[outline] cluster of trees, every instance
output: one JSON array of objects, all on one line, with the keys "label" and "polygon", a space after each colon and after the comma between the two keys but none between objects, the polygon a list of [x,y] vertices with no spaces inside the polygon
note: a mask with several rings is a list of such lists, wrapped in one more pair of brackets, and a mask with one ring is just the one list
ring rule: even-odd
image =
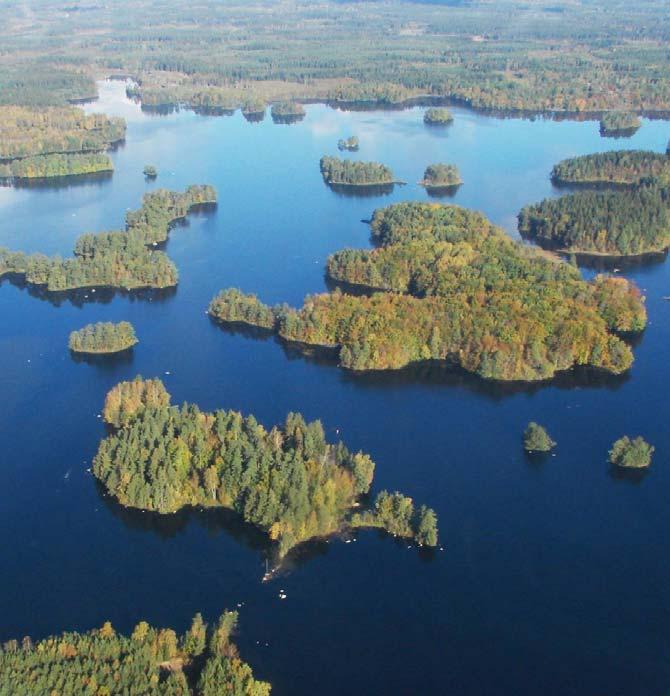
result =
[{"label": "cluster of trees", "polygon": [[557,443],[551,438],[544,427],[534,422],[530,422],[525,430],[523,439],[524,449],[528,452],[548,452],[555,447]]},{"label": "cluster of trees", "polygon": [[0,248],[0,275],[11,273],[24,275],[28,283],[43,286],[49,291],[61,291],[84,287],[103,286],[132,289],[137,288],[163,288],[176,286],[178,279],[177,268],[164,252],[147,248],[166,240],[171,226],[176,221],[183,218],[196,206],[216,202],[216,193],[212,186],[191,186],[183,193],[160,190],[146,194],[141,209],[126,214],[126,230],[83,235],[76,241],[73,258],[65,259],[37,254],[29,255]]},{"label": "cluster of trees", "polygon": [[430,108],[425,111],[423,119],[425,124],[430,125],[447,125],[453,122],[453,115],[447,108]]},{"label": "cluster of trees", "polygon": [[567,159],[555,165],[551,173],[551,180],[558,184],[611,184],[637,186],[642,184],[648,179],[655,179],[664,184],[670,184],[670,157],[666,154],[637,150],[622,150],[591,154]]},{"label": "cluster of trees", "polygon": [[386,491],[381,491],[376,498],[373,509],[353,515],[351,523],[353,527],[375,527],[384,529],[392,535],[414,540],[421,546],[436,546],[438,542],[438,535],[437,518],[434,511],[424,505],[416,509],[412,499],[397,492],[391,494]]},{"label": "cluster of trees", "polygon": [[592,282],[583,281],[577,268],[539,250],[514,241],[480,214],[454,206],[403,202],[375,212],[371,226],[376,250],[343,250],[328,259],[328,275],[339,281],[384,290],[367,296],[353,296],[339,291],[307,297],[301,309],[265,308],[275,314],[276,330],[283,339],[311,345],[339,348],[340,365],[353,370],[396,369],[420,360],[447,360],[487,379],[539,381],[575,365],[591,365],[617,374],[629,369],[633,359],[631,350],[615,333],[642,331],[647,321],[641,293],[625,279],[599,276]]},{"label": "cluster of trees", "polygon": [[116,324],[111,322],[102,322],[86,325],[82,329],[74,331],[69,335],[69,349],[74,352],[95,354],[102,353],[113,353],[126,350],[138,343],[134,328],[129,322],[123,321]]},{"label": "cluster of trees", "polygon": [[527,206],[520,211],[518,218],[519,233],[541,243],[575,252],[625,256],[664,251],[670,244],[670,188],[651,182],[630,190],[618,191],[584,191],[554,199],[547,199],[537,204]]},{"label": "cluster of trees", "polygon": [[50,61],[41,56],[30,58],[25,56],[18,58],[7,50],[0,72],[0,105],[21,105],[39,108],[54,106],[61,106],[77,101],[84,101],[97,98],[97,88],[94,80],[90,73],[79,66],[69,65],[61,61]]},{"label": "cluster of trees", "polygon": [[642,126],[641,121],[636,113],[619,111],[612,111],[604,114],[600,121],[600,134],[604,137],[625,137],[633,134]]},{"label": "cluster of trees", "polygon": [[[367,454],[350,453],[342,443],[334,445],[327,443],[322,425],[318,421],[307,424],[300,414],[289,414],[284,425],[267,430],[252,416],[245,417],[234,411],[201,412],[197,406],[185,404],[182,408],[150,405],[142,395],[134,400],[135,411],[123,407],[108,413],[123,427],[102,441],[93,463],[93,472],[108,492],[124,505],[168,514],[188,505],[228,507],[264,531],[277,543],[280,556],[285,555],[294,545],[313,537],[331,534],[345,525],[360,496],[369,492],[375,465]],[[163,390],[158,389],[157,398],[163,400]],[[135,384],[132,389],[135,395],[140,388]],[[123,405],[122,396],[114,401]]]},{"label": "cluster of trees", "polygon": [[343,139],[339,139],[337,146],[340,151],[352,151],[350,152],[358,151],[359,147],[359,140],[357,136],[350,136],[349,138]]},{"label": "cluster of trees", "polygon": [[633,439],[625,436],[615,441],[609,453],[609,461],[612,465],[625,468],[645,468],[650,466],[653,453],[655,448],[639,436]]},{"label": "cluster of trees", "polygon": [[10,160],[38,155],[95,152],[100,152],[125,139],[126,129],[125,119],[116,117],[111,118],[103,114],[87,114],[80,109],[71,107],[31,108],[15,106],[0,106],[0,160]]},{"label": "cluster of trees", "polygon": [[457,186],[463,183],[458,169],[455,165],[438,163],[429,165],[425,170],[423,178],[420,184],[428,189],[433,188],[443,188]]},{"label": "cluster of trees", "polygon": [[158,175],[158,171],[156,167],[152,165],[144,165],[143,172],[144,176],[148,179],[155,179]]},{"label": "cluster of trees", "polygon": [[325,183],[329,185],[354,186],[363,186],[395,183],[394,174],[390,168],[377,162],[362,162],[350,160],[345,160],[327,156],[323,156],[320,161],[320,169]]},{"label": "cluster of trees", "polygon": [[231,288],[220,292],[210,303],[208,313],[217,320],[227,323],[243,323],[262,328],[271,329],[275,328],[276,314],[274,310],[261,302],[252,294],[244,294],[238,289]]},{"label": "cluster of trees", "polygon": [[33,156],[20,159],[16,159],[6,163],[0,163],[0,179],[19,180],[67,177],[109,172],[115,169],[109,156],[105,154],[94,153],[92,154],[54,154]]},{"label": "cluster of trees", "polygon": [[67,632],[34,642],[27,636],[21,642],[10,640],[0,647],[0,695],[5,696],[31,696],[42,695],[61,696],[129,694],[172,696],[215,696],[223,693],[232,696],[270,696],[271,684],[254,679],[251,667],[240,658],[237,647],[231,638],[238,621],[238,612],[224,612],[214,625],[208,627],[200,614],[196,614],[188,631],[180,637],[172,628],[158,629],[143,621],[138,623],[129,637],[116,632],[109,621],[100,628],[83,633]]},{"label": "cluster of trees", "polygon": [[304,106],[298,102],[292,101],[282,101],[273,104],[271,108],[271,116],[274,121],[278,123],[293,123],[305,117],[306,113]]},{"label": "cluster of trees", "polygon": [[119,383],[108,392],[103,409],[103,419],[109,424],[117,428],[121,428],[146,408],[152,409],[167,408],[170,404],[170,396],[160,379],[149,379],[145,380],[138,376],[133,380]]}]

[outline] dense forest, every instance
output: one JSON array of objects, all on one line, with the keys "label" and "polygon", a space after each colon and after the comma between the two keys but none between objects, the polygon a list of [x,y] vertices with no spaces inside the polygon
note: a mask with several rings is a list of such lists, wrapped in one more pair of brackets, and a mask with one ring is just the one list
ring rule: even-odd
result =
[{"label": "dense forest", "polygon": [[275,327],[276,317],[274,310],[264,304],[254,295],[245,294],[237,289],[228,289],[220,292],[210,303],[208,313],[217,320],[231,324],[242,323],[271,330]]},{"label": "dense forest", "polygon": [[425,170],[423,178],[420,184],[428,189],[435,188],[441,188],[457,186],[463,183],[456,165],[438,163],[429,165]]},{"label": "dense forest", "polygon": [[28,283],[45,287],[49,291],[61,291],[84,287],[105,286],[119,288],[163,288],[177,285],[178,270],[164,252],[150,249],[149,246],[165,241],[174,222],[183,218],[195,207],[216,202],[216,191],[210,186],[191,186],[183,193],[160,190],[145,194],[141,209],[126,214],[126,230],[83,235],[76,241],[73,258],[65,259],[37,254],[29,255],[0,248],[0,278],[5,274],[22,274]]},{"label": "dense forest", "polygon": [[651,178],[655,179],[664,184],[670,184],[670,157],[666,154],[637,150],[619,150],[574,157],[562,161],[555,165],[551,173],[552,182],[559,184],[611,184],[636,186]]},{"label": "dense forest", "polygon": [[38,155],[100,152],[125,139],[126,124],[123,118],[110,118],[103,114],[86,114],[81,109],[70,107],[33,109],[14,106],[0,106],[0,160],[10,160]]},{"label": "dense forest", "polygon": [[611,464],[618,467],[635,469],[646,468],[650,466],[655,448],[639,436],[632,439],[627,436],[625,436],[615,441],[608,455],[608,459]]},{"label": "dense forest", "polygon": [[86,325],[81,329],[74,331],[70,334],[68,345],[71,351],[79,353],[87,353],[94,354],[113,353],[125,350],[139,343],[133,327],[128,321],[123,321],[116,324],[111,322],[101,322]]},{"label": "dense forest", "polygon": [[345,139],[339,139],[337,144],[340,151],[349,151],[354,152],[359,150],[359,140],[357,136],[351,136]]},{"label": "dense forest", "polygon": [[95,153],[93,154],[53,154],[22,158],[6,163],[0,163],[0,179],[11,180],[23,180],[77,176],[110,172],[114,170],[113,164],[108,155]]},{"label": "dense forest", "polygon": [[362,162],[350,160],[344,160],[332,157],[325,156],[320,159],[320,169],[325,183],[329,185],[348,186],[365,186],[395,183],[394,175],[391,169],[382,164],[375,162]]},{"label": "dense forest", "polygon": [[453,116],[449,110],[445,108],[430,108],[425,111],[423,119],[427,125],[447,125],[453,122]]},{"label": "dense forest", "polygon": [[642,124],[638,116],[634,113],[628,112],[614,111],[605,113],[600,120],[600,134],[604,137],[626,137],[634,134],[640,128]]},{"label": "dense forest", "polygon": [[[617,374],[631,367],[632,351],[615,333],[643,330],[647,316],[639,291],[624,279],[599,276],[592,282],[584,282],[576,268],[541,251],[514,241],[481,214],[455,206],[413,203],[400,203],[375,212],[370,229],[378,248],[371,250],[344,250],[328,258],[327,274],[335,280],[385,291],[361,297],[335,292],[307,297],[301,309],[263,307],[254,296],[246,301],[234,293],[232,303],[220,305],[237,321],[262,316],[267,327],[271,311],[275,317],[275,328],[282,338],[298,343],[339,349],[340,365],[353,370],[396,369],[420,360],[446,360],[487,379],[539,381],[575,365],[591,365]],[[216,316],[223,321],[228,320],[225,310]]]},{"label": "dense forest", "polygon": [[123,695],[144,696],[268,696],[271,689],[270,684],[255,679],[251,667],[240,658],[237,647],[232,638],[237,626],[238,612],[224,612],[215,624],[208,626],[200,614],[196,614],[189,629],[180,637],[172,628],[157,629],[142,621],[137,624],[129,637],[118,633],[108,621],[100,628],[83,633],[67,632],[34,642],[27,636],[21,642],[12,639],[0,647],[0,696],[80,696],[84,694],[99,696]]},{"label": "dense forest", "polygon": [[391,105],[419,95],[446,97],[483,108],[567,112],[670,110],[669,63],[670,22],[661,0],[642,0],[634,5],[618,0],[596,3],[572,3],[565,0],[541,0],[533,3],[505,0],[493,4],[479,0],[460,3],[371,2],[273,3],[266,2],[190,4],[144,0],[125,6],[121,18],[114,3],[90,3],[80,12],[64,12],[61,4],[37,0],[29,23],[25,20],[23,3],[9,3],[3,10],[4,30],[3,59],[0,71],[0,100],[5,103],[58,104],[96,94],[91,75],[111,73],[136,76],[143,103],[206,103],[211,107],[242,103],[251,93],[267,102],[288,99],[372,100]]},{"label": "dense forest", "polygon": [[518,216],[519,231],[522,235],[543,244],[573,252],[624,256],[664,251],[670,244],[670,189],[651,183],[631,190],[617,191],[584,191],[554,199],[546,199],[540,203],[523,207]]},{"label": "dense forest", "polygon": [[[155,406],[146,398],[151,392],[153,401],[163,399],[164,389],[148,386],[138,400],[139,385],[137,380],[111,399],[120,406],[113,408],[105,407],[105,416],[123,427],[102,441],[93,463],[93,472],[108,492],[126,506],[170,514],[185,506],[222,506],[236,511],[247,521],[263,529],[276,544],[281,558],[294,546],[312,537],[329,535],[347,526],[352,512],[359,507],[359,498],[369,492],[375,465],[367,454],[350,453],[342,443],[328,444],[320,422],[306,423],[300,414],[289,414],[284,425],[267,430],[252,417],[231,411],[201,412],[197,406],[185,404],[181,407]],[[434,520],[434,512],[421,506],[403,529],[420,543],[436,539],[436,530],[427,536],[427,516]],[[393,525],[393,518],[379,516],[373,526]],[[132,406],[123,405],[127,396]]]},{"label": "dense forest", "polygon": [[154,409],[168,407],[170,403],[170,396],[160,379],[149,379],[145,380],[138,376],[133,380],[119,383],[107,393],[103,410],[103,419],[109,424],[117,428],[121,428],[146,408]]}]

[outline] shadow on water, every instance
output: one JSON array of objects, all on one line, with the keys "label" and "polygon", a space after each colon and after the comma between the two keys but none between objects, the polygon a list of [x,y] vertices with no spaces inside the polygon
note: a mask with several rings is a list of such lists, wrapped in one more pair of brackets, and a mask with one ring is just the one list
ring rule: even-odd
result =
[{"label": "shadow on water", "polygon": [[6,187],[13,187],[19,189],[44,190],[60,190],[78,187],[84,185],[95,185],[102,186],[109,183],[113,177],[113,171],[108,171],[96,173],[43,178],[3,180],[0,185]]},{"label": "shadow on water", "polygon": [[239,336],[248,339],[262,341],[266,341],[277,338],[274,330],[250,325],[243,322],[224,322],[208,314],[211,324],[226,333],[232,336]]},{"label": "shadow on water", "polygon": [[276,114],[271,114],[272,121],[278,125],[290,125],[298,123],[305,118],[305,114],[280,115]]},{"label": "shadow on water", "polygon": [[628,468],[610,465],[608,467],[608,475],[613,481],[636,486],[642,483],[649,473],[649,468]]},{"label": "shadow on water", "polygon": [[77,352],[70,350],[70,355],[73,361],[78,364],[87,364],[98,367],[103,370],[110,370],[115,369],[120,365],[133,363],[134,349],[132,347],[114,353],[98,354]]},{"label": "shadow on water", "polygon": [[21,290],[25,290],[32,297],[47,301],[54,306],[58,307],[68,302],[78,308],[90,303],[103,304],[109,304],[117,296],[125,297],[131,302],[139,301],[160,303],[167,302],[175,296],[177,291],[177,286],[162,289],[150,288],[134,289],[128,290],[124,288],[98,287],[81,288],[73,290],[61,291],[50,291],[44,286],[33,285],[27,282],[22,274],[8,274],[0,278],[0,289],[5,281]]},{"label": "shadow on water", "polygon": [[389,184],[361,185],[327,184],[331,191],[341,197],[350,198],[367,198],[383,196],[387,196],[393,192],[395,184]]},{"label": "shadow on water", "polygon": [[431,198],[453,198],[461,188],[462,184],[455,184],[457,185],[445,186],[431,186],[425,188],[427,195]]},{"label": "shadow on water", "polygon": [[241,112],[245,120],[250,123],[258,123],[262,122],[265,118],[265,110],[257,112]]}]

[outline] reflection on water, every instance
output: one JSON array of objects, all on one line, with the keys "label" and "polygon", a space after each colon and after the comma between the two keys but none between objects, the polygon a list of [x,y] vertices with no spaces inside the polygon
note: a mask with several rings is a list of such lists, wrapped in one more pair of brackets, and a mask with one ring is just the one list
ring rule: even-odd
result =
[{"label": "reflection on water", "polygon": [[256,112],[248,112],[242,111],[242,114],[245,120],[250,123],[258,123],[262,122],[265,118],[266,113],[264,109],[263,111]]},{"label": "reflection on water", "polygon": [[458,192],[462,184],[455,184],[457,185],[445,186],[435,186],[425,187],[426,192],[430,198],[453,198]]},{"label": "reflection on water", "polygon": [[271,114],[272,119],[275,124],[282,125],[290,125],[298,123],[302,121],[305,117],[305,112],[300,114],[283,115],[277,114]]},{"label": "reflection on water", "polygon": [[363,185],[327,184],[330,189],[339,196],[346,198],[369,198],[387,196],[393,192],[395,184]]},{"label": "reflection on water", "polygon": [[113,353],[99,354],[78,352],[70,350],[70,355],[73,361],[79,364],[83,363],[95,366],[101,369],[115,370],[120,365],[133,363],[134,349],[131,347],[127,349]]},{"label": "reflection on water", "polygon": [[41,190],[56,189],[65,189],[85,185],[103,185],[109,182],[113,176],[113,171],[108,171],[89,174],[84,174],[56,177],[24,179],[6,179],[0,180],[0,186],[12,186],[16,188]]}]

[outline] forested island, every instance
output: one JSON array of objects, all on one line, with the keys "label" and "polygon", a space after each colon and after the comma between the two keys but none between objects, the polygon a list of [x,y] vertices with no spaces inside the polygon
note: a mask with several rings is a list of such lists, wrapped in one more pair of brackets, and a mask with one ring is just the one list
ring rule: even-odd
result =
[{"label": "forested island", "polygon": [[145,165],[143,169],[143,173],[146,179],[156,179],[158,175],[158,171],[156,167],[152,165]]},{"label": "forested island", "polygon": [[642,124],[638,116],[634,113],[630,112],[612,111],[604,114],[600,121],[600,134],[604,137],[627,137],[631,136],[640,128]]},{"label": "forested island", "polygon": [[7,274],[17,274],[24,277],[27,283],[43,287],[50,292],[64,291],[79,288],[102,286],[127,289],[171,287],[177,285],[178,275],[176,267],[164,252],[148,248],[167,240],[171,226],[186,216],[189,211],[199,206],[216,203],[216,192],[212,186],[189,186],[183,194],[162,189],[144,195],[141,209],[126,213],[126,230],[83,235],[76,240],[73,258],[48,257],[42,254],[28,254],[0,249],[0,278]]},{"label": "forested island", "polygon": [[625,436],[615,441],[608,455],[609,462],[616,467],[631,469],[640,469],[650,467],[652,458],[655,448],[639,436],[633,439]]},{"label": "forested island", "polygon": [[155,628],[144,621],[138,623],[129,637],[119,634],[108,621],[100,628],[83,633],[67,632],[34,642],[27,636],[21,642],[12,639],[0,646],[0,694],[15,696],[71,696],[89,694],[97,696],[155,694],[165,696],[218,696],[225,693],[234,696],[269,696],[271,685],[255,679],[251,667],[241,659],[232,637],[237,625],[238,613],[225,611],[214,625],[208,626],[200,614],[196,614],[189,629],[181,637],[171,628]]},{"label": "forested island", "polygon": [[380,493],[372,511],[351,516],[360,509],[360,499],[370,491],[375,465],[367,454],[349,452],[342,443],[328,444],[320,421],[306,423],[301,414],[289,413],[284,425],[267,430],[252,416],[243,417],[239,412],[219,410],[213,413],[204,413],[195,405],[171,406],[164,402],[167,391],[155,381],[144,387],[141,379],[117,387],[108,397],[104,412],[105,420],[120,428],[101,442],[93,463],[93,472],[108,493],[125,506],[170,514],[186,506],[221,507],[232,509],[275,541],[280,559],[295,545],[314,537],[323,537],[353,526],[378,526],[414,539],[418,544],[433,545],[438,541],[435,512],[424,506],[415,509],[411,500],[395,494],[389,503],[385,492]]},{"label": "forested island", "polygon": [[666,154],[637,150],[620,150],[575,157],[566,159],[555,165],[551,173],[551,180],[557,184],[612,184],[620,186],[637,186],[649,179],[655,179],[664,184],[670,184],[670,157]]},{"label": "forested island", "polygon": [[244,101],[241,107],[241,111],[245,119],[250,122],[259,122],[264,119],[266,111],[266,103],[262,98],[252,97]]},{"label": "forested island", "polygon": [[325,183],[332,186],[370,186],[392,184],[397,183],[391,168],[376,162],[362,162],[350,160],[344,160],[332,157],[325,156],[320,159],[320,170]]},{"label": "forested island", "polygon": [[447,164],[431,164],[425,170],[423,178],[419,183],[427,189],[440,189],[456,187],[462,184],[462,180],[459,171],[455,165]]},{"label": "forested island", "polygon": [[74,331],[70,334],[68,345],[71,352],[90,354],[106,354],[119,352],[129,349],[138,343],[134,328],[129,322],[123,321],[118,323],[106,322],[101,322],[86,325],[81,329]]},{"label": "forested island", "polygon": [[347,151],[354,152],[359,150],[359,140],[357,136],[350,136],[349,138],[343,139],[338,140],[338,149],[341,151]]},{"label": "forested island", "polygon": [[557,444],[549,435],[544,427],[534,422],[530,422],[525,430],[523,440],[525,450],[530,453],[545,453],[551,451]]},{"label": "forested island", "polygon": [[584,191],[554,199],[547,199],[536,204],[523,207],[518,216],[518,231],[525,237],[553,248],[575,253],[616,256],[628,256],[662,252],[670,246],[670,188],[652,183],[629,190],[617,191]]},{"label": "forested island", "polygon": [[6,163],[0,163],[0,179],[7,180],[27,180],[53,178],[69,177],[113,172],[114,166],[109,156],[105,154],[96,153],[92,154],[52,154],[26,157],[21,159],[16,159]]},{"label": "forested island", "polygon": [[273,313],[275,330],[283,339],[300,344],[338,349],[340,365],[351,370],[399,369],[415,361],[444,360],[489,380],[544,380],[575,365],[587,365],[617,374],[626,371],[633,362],[632,351],[617,333],[642,331],[647,321],[641,293],[625,279],[599,276],[591,282],[584,282],[576,268],[536,248],[517,243],[479,213],[454,206],[402,202],[374,212],[371,227],[376,250],[343,250],[328,258],[327,274],[336,281],[382,291],[359,297],[336,291],[306,298],[302,309],[263,306],[255,297],[244,300],[237,291],[222,292],[210,306],[210,313],[221,321],[256,323],[258,316],[266,328]]},{"label": "forested island", "polygon": [[425,124],[433,126],[442,126],[451,124],[454,121],[453,116],[449,110],[445,108],[430,108],[425,111],[423,119]]},{"label": "forested island", "polygon": [[302,104],[292,101],[281,101],[273,104],[271,108],[271,117],[275,123],[289,124],[297,122],[305,118],[306,112]]}]

